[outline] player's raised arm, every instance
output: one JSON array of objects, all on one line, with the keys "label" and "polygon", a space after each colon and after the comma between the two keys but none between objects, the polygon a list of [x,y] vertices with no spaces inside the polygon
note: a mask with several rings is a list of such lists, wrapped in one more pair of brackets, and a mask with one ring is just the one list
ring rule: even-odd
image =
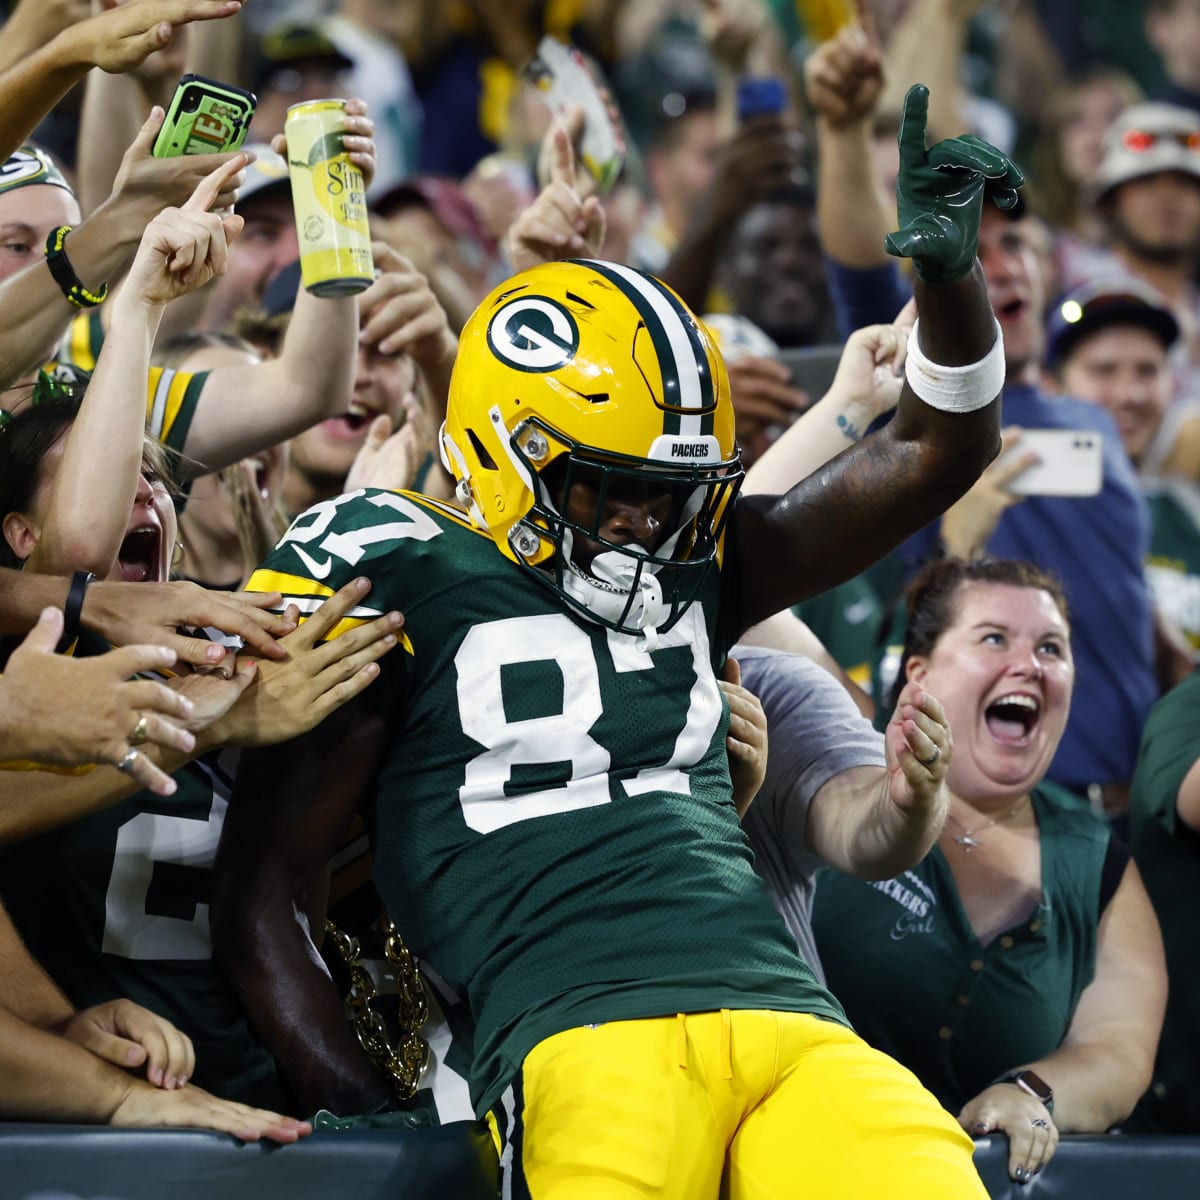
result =
[{"label": "player's raised arm", "polygon": [[886,241],[889,253],[913,259],[919,320],[909,342],[906,377],[895,418],[780,496],[747,496],[737,508],[743,594],[741,617],[745,627],[854,575],[934,519],[968,489],[999,448],[999,396],[1004,376],[1003,346],[976,254],[980,216],[985,199],[1005,209],[1014,206],[1023,176],[1004,154],[971,135],[924,146],[928,90],[917,84],[908,93],[900,135],[900,170],[897,187],[900,228]]}]

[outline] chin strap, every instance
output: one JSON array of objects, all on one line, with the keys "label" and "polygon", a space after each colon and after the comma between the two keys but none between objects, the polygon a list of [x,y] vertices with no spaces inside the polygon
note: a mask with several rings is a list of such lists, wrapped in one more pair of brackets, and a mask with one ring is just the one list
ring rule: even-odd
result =
[{"label": "chin strap", "polygon": [[573,537],[567,528],[563,534],[562,553],[564,557],[563,586],[566,593],[586,610],[605,622],[618,623],[629,631],[653,632],[667,617],[661,585],[652,570],[637,559],[647,552],[636,544],[625,546],[619,551],[605,551],[595,557],[586,573],[573,562],[571,555]]}]

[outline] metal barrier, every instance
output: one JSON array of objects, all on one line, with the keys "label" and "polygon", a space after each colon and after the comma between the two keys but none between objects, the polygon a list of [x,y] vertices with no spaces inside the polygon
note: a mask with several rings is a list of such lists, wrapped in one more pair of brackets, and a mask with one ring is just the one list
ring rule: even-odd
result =
[{"label": "metal barrier", "polygon": [[[351,1195],[358,1200],[496,1200],[496,1160],[490,1139],[481,1127],[468,1123],[411,1131],[320,1132],[289,1147],[240,1143],[224,1135],[190,1131],[131,1130],[0,1123],[0,1200],[272,1200],[328,1200]],[[1194,1200],[1200,1193],[1200,1138],[1117,1137],[1064,1137],[1055,1158],[1045,1172],[1026,1185],[1015,1185],[1007,1176],[1007,1140],[985,1139],[977,1145],[976,1164],[993,1200],[1120,1200],[1151,1195],[1157,1200]],[[887,1196],[886,1180],[881,1182],[880,1197]],[[837,1197],[811,1197],[815,1200],[841,1200]]]}]

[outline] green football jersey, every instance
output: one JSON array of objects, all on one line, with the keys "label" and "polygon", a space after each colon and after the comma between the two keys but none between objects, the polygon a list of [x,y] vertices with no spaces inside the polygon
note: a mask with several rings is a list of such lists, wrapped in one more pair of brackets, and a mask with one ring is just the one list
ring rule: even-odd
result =
[{"label": "green football jersey", "polygon": [[1147,581],[1159,610],[1188,640],[1194,651],[1200,652],[1200,490],[1188,480],[1161,480],[1147,487],[1146,492],[1152,525],[1151,545],[1145,568]]},{"label": "green football jersey", "polygon": [[194,761],[174,776],[179,787],[171,798],[141,792],[120,803],[10,848],[0,865],[4,901],[29,950],[78,1008],[125,996],[167,1018],[194,1040],[196,1054],[194,1082],[224,1097],[287,1111],[288,1102],[278,1081],[274,1061],[254,1035],[238,999],[212,957],[208,913],[212,867],[231,789],[228,771],[236,753]]},{"label": "green football jersey", "polygon": [[373,848],[376,889],[412,951],[467,997],[476,1028],[471,1083],[477,1113],[488,1110],[538,1041],[577,1025],[723,1008],[774,1008],[845,1020],[837,1002],[815,982],[757,875],[733,805],[725,745],[727,710],[712,667],[729,648],[713,635],[722,577],[715,570],[706,591],[654,645],[576,618],[552,590],[504,556],[456,510],[415,494],[363,490],[316,505],[295,521],[250,586],[281,593],[305,612],[352,578],[365,573],[374,584],[355,620],[397,608],[405,614],[402,646],[383,659],[381,677],[366,695],[396,730],[364,813]]}]

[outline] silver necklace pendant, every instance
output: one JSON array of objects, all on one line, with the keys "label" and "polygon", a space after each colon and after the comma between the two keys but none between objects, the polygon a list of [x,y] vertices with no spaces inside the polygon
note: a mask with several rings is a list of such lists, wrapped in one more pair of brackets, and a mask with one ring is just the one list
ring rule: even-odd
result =
[{"label": "silver necklace pendant", "polygon": [[962,847],[968,854],[974,848],[980,845],[980,841],[971,836],[971,832],[967,831],[959,835],[953,835],[953,840]]}]

